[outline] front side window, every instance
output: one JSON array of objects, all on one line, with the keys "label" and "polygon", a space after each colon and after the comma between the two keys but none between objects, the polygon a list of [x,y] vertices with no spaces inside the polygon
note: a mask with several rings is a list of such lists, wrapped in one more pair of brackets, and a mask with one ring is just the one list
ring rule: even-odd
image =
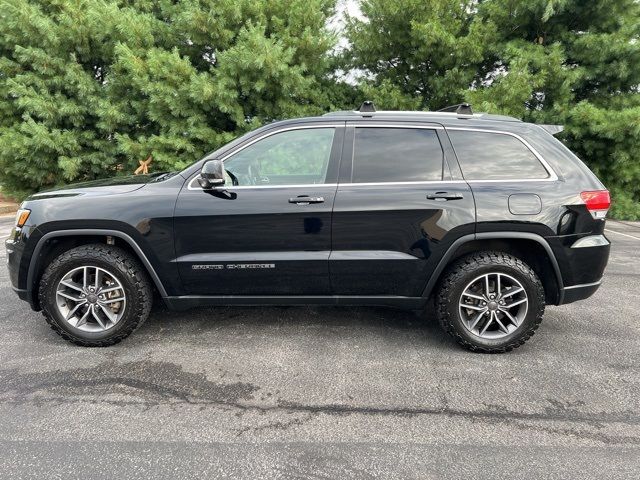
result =
[{"label": "front side window", "polygon": [[548,178],[549,174],[539,160],[527,146],[517,138],[508,134],[460,130],[449,130],[448,133],[460,163],[464,178],[468,180],[507,180],[530,179],[543,179]]},{"label": "front side window", "polygon": [[433,181],[442,180],[443,170],[443,152],[436,131],[432,129],[363,127],[356,128],[354,146],[352,183],[361,183],[424,181]]},{"label": "front side window", "polygon": [[227,173],[226,185],[250,186],[323,184],[325,181],[334,134],[334,128],[308,128],[286,131],[274,134],[260,140],[228,158],[223,162]]}]

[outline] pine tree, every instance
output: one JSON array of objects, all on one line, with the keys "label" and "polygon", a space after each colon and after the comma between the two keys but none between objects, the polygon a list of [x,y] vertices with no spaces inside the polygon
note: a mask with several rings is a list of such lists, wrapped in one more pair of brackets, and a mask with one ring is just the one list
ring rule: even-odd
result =
[{"label": "pine tree", "polygon": [[347,66],[364,73],[367,80],[362,85],[363,90],[378,104],[387,108],[405,108],[436,109],[461,100],[461,91],[469,87],[484,56],[485,43],[494,39],[493,25],[477,21],[468,13],[476,2],[472,0],[365,0],[360,3],[364,18],[348,18],[347,34],[351,47],[345,56],[349,59]]},{"label": "pine tree", "polygon": [[614,216],[640,220],[640,4],[633,0],[533,0],[523,1],[497,0],[482,2],[478,14],[485,22],[494,23],[499,36],[486,59],[475,84],[485,86],[468,92],[466,97],[481,108],[515,115],[529,121],[562,124],[567,128],[560,138],[588,164],[612,191]]},{"label": "pine tree", "polygon": [[336,41],[325,25],[334,8],[335,0],[118,0],[3,0],[0,4],[0,181],[5,191],[20,196],[60,183],[96,178],[134,170],[140,160],[153,156],[152,172],[182,168],[241,133],[273,119],[319,113],[328,108],[329,52]]},{"label": "pine tree", "polygon": [[417,108],[434,109],[466,100],[473,104],[475,110],[512,115],[528,121],[566,125],[566,129],[560,138],[592,168],[612,191],[613,201],[612,215],[640,220],[640,4],[634,0],[497,0],[472,1],[433,0],[362,0],[363,19],[350,19],[347,30],[351,46],[345,57],[352,59],[350,67],[362,73],[361,89],[387,108]]},{"label": "pine tree", "polygon": [[[337,108],[350,108],[366,97],[382,108],[433,109],[467,100],[478,110],[509,114],[531,121],[566,125],[562,139],[598,173],[614,195],[613,215],[640,219],[640,4],[634,0],[361,0],[364,19],[348,18],[346,32],[351,46],[339,60],[331,56],[336,40],[327,27],[336,0],[3,0],[0,6],[0,183],[4,191],[20,196],[61,183],[132,172],[144,158],[153,157],[152,171],[180,169],[237,135],[274,119],[311,114]],[[335,73],[341,69],[362,74],[357,89],[337,79]]]}]

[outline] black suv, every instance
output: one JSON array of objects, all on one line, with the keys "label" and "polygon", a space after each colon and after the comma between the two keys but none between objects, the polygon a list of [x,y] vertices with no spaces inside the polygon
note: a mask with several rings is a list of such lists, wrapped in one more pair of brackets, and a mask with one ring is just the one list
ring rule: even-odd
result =
[{"label": "black suv", "polygon": [[466,348],[483,352],[505,352],[525,343],[540,324],[546,304],[560,305],[589,297],[598,289],[611,247],[603,232],[610,196],[596,176],[544,127],[501,116],[472,113],[466,104],[447,112],[381,112],[366,103],[359,111],[331,113],[320,117],[274,122],[241,137],[180,172],[88,182],[34,195],[24,202],[6,245],[11,281],[19,297],[42,312],[50,326],[65,339],[84,346],[108,346],[123,339],[140,326],[150,312],[154,290],[170,309],[209,305],[380,305],[422,310],[432,298],[441,326]]}]

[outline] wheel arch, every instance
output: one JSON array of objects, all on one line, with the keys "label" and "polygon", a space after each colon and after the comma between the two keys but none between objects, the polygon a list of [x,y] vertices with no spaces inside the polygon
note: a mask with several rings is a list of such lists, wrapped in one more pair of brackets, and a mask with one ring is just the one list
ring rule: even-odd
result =
[{"label": "wheel arch", "polygon": [[[37,285],[48,262],[70,248],[91,243],[97,243],[114,244],[130,252],[138,259],[145,269],[162,298],[169,296],[153,266],[141,248],[132,237],[121,231],[105,229],[72,229],[48,232],[39,239],[32,253],[27,275],[27,294],[30,304],[35,310],[39,310],[37,295]],[[51,242],[51,240],[62,240],[57,242]]]},{"label": "wheel arch", "polygon": [[486,233],[470,234],[459,238],[451,245],[436,267],[423,293],[423,298],[428,298],[433,294],[447,267],[456,260],[466,254],[481,251],[496,250],[514,255],[526,262],[536,273],[543,284],[545,291],[545,303],[557,305],[562,303],[564,293],[562,277],[557,260],[549,244],[542,236],[527,232],[488,232]]}]

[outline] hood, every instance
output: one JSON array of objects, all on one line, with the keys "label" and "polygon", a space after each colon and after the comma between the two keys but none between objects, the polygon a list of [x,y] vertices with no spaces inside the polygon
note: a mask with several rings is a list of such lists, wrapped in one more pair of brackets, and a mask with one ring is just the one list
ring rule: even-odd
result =
[{"label": "hood", "polygon": [[90,181],[75,183],[41,191],[29,197],[28,200],[35,200],[49,198],[74,196],[84,194],[100,195],[119,194],[134,191],[144,186],[145,184],[167,178],[168,174],[165,172],[145,175],[130,175]]}]

